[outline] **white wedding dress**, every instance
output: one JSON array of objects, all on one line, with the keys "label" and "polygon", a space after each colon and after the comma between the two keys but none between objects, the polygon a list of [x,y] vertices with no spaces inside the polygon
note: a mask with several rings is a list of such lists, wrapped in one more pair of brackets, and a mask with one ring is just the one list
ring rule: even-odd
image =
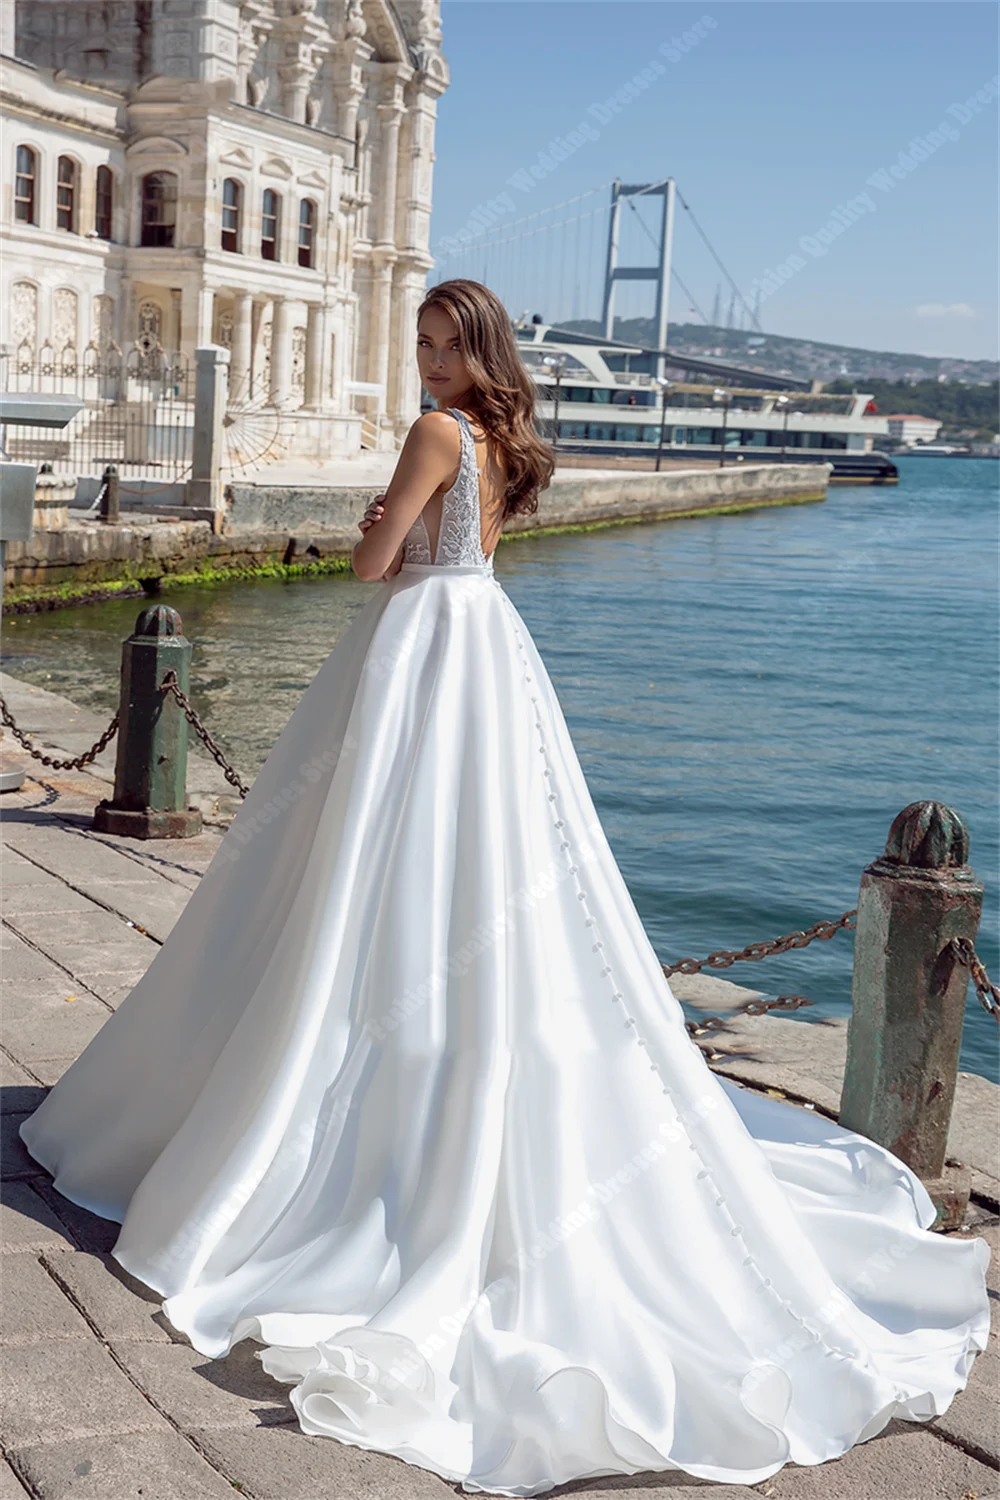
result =
[{"label": "white wedding dress", "polygon": [[791,1463],[818,1465],[879,1432],[893,1416],[923,1422],[946,1410],[988,1340],[987,1245],[932,1234],[933,1204],[917,1176],[884,1148],[790,1104],[754,1095],[713,1073],[689,1035],[599,822],[554,689],[527,629],[482,554],[475,449],[460,413],[461,476],[445,499],[436,559],[421,517],[408,534],[402,570],[373,593],[305,692],[189,903],[145,976],[21,1130],[26,1146],[68,1198],[122,1225],[114,1257],[164,1298],[164,1313],[204,1356],[220,1357],[246,1336],[261,1341],[264,1368],[286,1383],[303,1431],[397,1456],[473,1491],[529,1497],[576,1478],[679,1469],[708,1480],[749,1485]]}]

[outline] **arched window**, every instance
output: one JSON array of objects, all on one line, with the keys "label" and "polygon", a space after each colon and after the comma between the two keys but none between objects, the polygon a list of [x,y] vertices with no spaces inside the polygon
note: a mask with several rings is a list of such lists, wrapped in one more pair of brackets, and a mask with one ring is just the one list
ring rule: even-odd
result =
[{"label": "arched window", "polygon": [[240,225],[242,201],[242,187],[235,179],[227,178],[223,184],[222,229],[221,240],[221,248],[225,251],[238,253],[240,249]]},{"label": "arched window", "polygon": [[101,166],[97,168],[96,179],[95,210],[95,232],[98,238],[108,241],[112,241],[114,184],[113,173],[108,166]]},{"label": "arched window", "polygon": [[75,161],[67,156],[59,156],[57,168],[57,227],[68,232],[76,232],[77,208],[77,192],[78,170]]},{"label": "arched window", "polygon": [[174,247],[177,213],[177,179],[175,174],[170,172],[155,172],[146,175],[142,181],[141,245],[148,247]]},{"label": "arched window", "polygon": [[16,221],[32,224],[36,224],[36,187],[38,176],[38,155],[32,148],[22,145],[17,148],[14,205]]},{"label": "arched window", "polygon": [[308,268],[313,267],[314,259],[316,208],[312,200],[304,199],[300,202],[298,236],[298,266]]},{"label": "arched window", "polygon": [[279,260],[280,209],[281,199],[275,190],[266,189],[262,196],[261,257],[271,261]]}]

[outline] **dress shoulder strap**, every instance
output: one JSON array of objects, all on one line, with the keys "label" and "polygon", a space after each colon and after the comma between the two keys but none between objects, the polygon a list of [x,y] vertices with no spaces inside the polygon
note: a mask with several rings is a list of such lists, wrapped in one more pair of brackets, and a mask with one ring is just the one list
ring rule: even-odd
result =
[{"label": "dress shoulder strap", "polygon": [[461,438],[461,455],[459,473],[454,485],[443,497],[441,523],[435,561],[442,564],[468,564],[485,565],[486,560],[482,550],[478,470],[476,460],[475,442],[470,422],[465,413],[456,408],[447,408],[459,423]]}]

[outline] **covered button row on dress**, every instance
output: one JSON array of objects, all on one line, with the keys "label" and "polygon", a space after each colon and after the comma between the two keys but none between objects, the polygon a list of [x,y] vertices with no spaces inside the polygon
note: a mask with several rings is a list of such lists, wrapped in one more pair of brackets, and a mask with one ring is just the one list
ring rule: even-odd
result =
[{"label": "covered button row on dress", "polygon": [[[759,1277],[758,1291],[770,1292],[790,1317],[804,1329],[815,1342],[824,1342],[826,1354],[843,1359],[853,1358],[841,1350],[828,1344],[821,1333],[799,1316],[790,1302],[781,1297],[770,1278],[761,1271],[743,1236],[743,1226],[736,1222],[708,1167],[703,1164],[695,1179],[704,1181],[713,1198],[716,1207],[722,1209],[731,1222],[730,1235],[741,1240],[746,1251],[741,1264]],[[562,831],[566,821],[558,815],[557,796],[551,789],[552,772],[542,719],[538,711],[539,703],[522,637],[515,618],[513,622],[514,633],[524,669],[524,680],[531,690],[530,698],[535,710],[535,721],[540,740],[539,751],[545,758],[544,777],[551,781],[547,797],[556,830]],[[604,944],[597,931],[596,921],[586,905],[587,898],[580,881],[578,866],[571,861],[567,871],[575,877],[579,887],[577,898],[585,915],[585,926],[592,929],[592,952],[603,955]],[[684,1128],[670,1088],[655,1061],[650,1058],[647,1043],[639,1034],[635,1018],[626,1016],[624,1026],[633,1031],[638,1046],[646,1052],[650,1067],[659,1076],[663,1093],[670,1098],[679,1124]],[[624,1005],[625,997],[614,980],[611,968],[605,963],[600,972],[602,976],[611,980],[611,1002]],[[565,853],[571,850],[570,842],[563,837],[558,847]],[[688,1149],[697,1153],[702,1161],[696,1142],[689,1135]],[[513,606],[504,593],[505,600],[513,616]]]}]

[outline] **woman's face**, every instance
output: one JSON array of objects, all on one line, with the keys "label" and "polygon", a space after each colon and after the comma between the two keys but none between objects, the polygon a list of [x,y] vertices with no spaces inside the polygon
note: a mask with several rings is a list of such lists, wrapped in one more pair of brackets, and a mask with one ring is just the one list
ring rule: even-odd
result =
[{"label": "woman's face", "polygon": [[473,382],[466,366],[458,329],[451,315],[442,308],[431,306],[422,314],[418,324],[417,345],[418,365],[421,381],[430,396],[436,400],[440,409],[453,406],[471,390]]}]

